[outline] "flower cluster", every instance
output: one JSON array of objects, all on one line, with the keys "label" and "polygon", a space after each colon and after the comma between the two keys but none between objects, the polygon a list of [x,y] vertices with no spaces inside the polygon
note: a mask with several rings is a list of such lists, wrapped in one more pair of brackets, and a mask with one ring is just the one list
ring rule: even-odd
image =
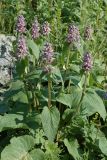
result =
[{"label": "flower cluster", "polygon": [[45,64],[51,64],[53,60],[53,56],[54,52],[53,51],[52,44],[47,42],[44,46],[43,51],[42,58]]},{"label": "flower cluster", "polygon": [[24,33],[26,31],[26,27],[25,18],[24,19],[23,15],[19,15],[17,19],[16,29],[18,33]]},{"label": "flower cluster", "polygon": [[80,35],[79,30],[75,25],[71,25],[69,28],[67,37],[67,41],[68,43],[79,42],[80,38]]},{"label": "flower cluster", "polygon": [[42,26],[42,34],[45,36],[49,35],[50,31],[51,31],[50,26],[48,22],[44,22],[44,24]]},{"label": "flower cluster", "polygon": [[86,71],[87,71],[91,70],[92,66],[92,61],[91,54],[87,52],[87,53],[84,54],[83,60],[83,64],[82,68]]},{"label": "flower cluster", "polygon": [[93,30],[91,26],[88,26],[85,28],[84,37],[86,40],[91,40],[92,38]]},{"label": "flower cluster", "polygon": [[32,25],[32,37],[33,39],[37,39],[40,35],[40,29],[39,24],[37,19],[36,18]]},{"label": "flower cluster", "polygon": [[44,72],[48,72],[47,73],[51,72],[52,68],[51,64],[53,60],[54,50],[53,52],[52,44],[47,42],[44,46],[42,53],[42,59],[44,66]]},{"label": "flower cluster", "polygon": [[20,58],[24,58],[27,54],[27,50],[28,52],[27,48],[26,43],[24,36],[21,35],[18,39],[17,48],[17,57]]}]

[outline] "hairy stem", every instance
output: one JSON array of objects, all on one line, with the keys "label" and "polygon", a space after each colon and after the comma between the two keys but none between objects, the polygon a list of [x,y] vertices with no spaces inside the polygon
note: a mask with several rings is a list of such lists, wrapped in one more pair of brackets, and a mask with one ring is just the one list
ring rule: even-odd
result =
[{"label": "hairy stem", "polygon": [[66,65],[66,71],[68,69],[70,57],[70,47],[68,53],[67,57],[67,61],[65,67]]},{"label": "hairy stem", "polygon": [[50,110],[51,104],[51,79],[49,74],[48,81],[48,107]]},{"label": "hairy stem", "polygon": [[83,99],[86,91],[86,87],[87,83],[88,72],[86,72],[85,75],[85,79],[83,87],[82,94],[80,101],[77,108],[77,113],[80,113],[80,110]]}]

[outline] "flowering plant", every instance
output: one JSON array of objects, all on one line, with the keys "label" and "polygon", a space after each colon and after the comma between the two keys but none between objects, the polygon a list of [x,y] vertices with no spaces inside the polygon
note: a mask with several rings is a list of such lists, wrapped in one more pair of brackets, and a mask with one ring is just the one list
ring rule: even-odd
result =
[{"label": "flowering plant", "polygon": [[[16,21],[16,24],[13,32],[16,37],[16,40],[13,45],[14,50],[12,55],[15,57],[14,65],[13,78],[4,87],[4,91],[1,95],[0,108],[0,142],[1,160],[53,160],[95,160],[99,159],[103,160],[107,158],[107,133],[106,129],[107,125],[106,113],[107,101],[107,65],[106,26],[106,10],[107,6],[105,1],[100,2],[92,1],[72,1],[68,0],[62,1],[42,1],[31,1],[27,2],[28,10],[21,11]],[[28,8],[32,7],[32,11],[33,12]]]}]

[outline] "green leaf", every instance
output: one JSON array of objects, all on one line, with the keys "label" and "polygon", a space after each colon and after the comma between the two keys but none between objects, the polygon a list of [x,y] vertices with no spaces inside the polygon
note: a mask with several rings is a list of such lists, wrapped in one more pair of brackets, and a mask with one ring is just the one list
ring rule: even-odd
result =
[{"label": "green leaf", "polygon": [[27,128],[27,125],[22,122],[23,120],[23,115],[17,114],[6,114],[3,116],[0,115],[0,132],[4,130],[10,129],[21,128]]},{"label": "green leaf", "polygon": [[99,147],[99,148],[103,154],[107,156],[107,139],[102,131],[101,132],[98,128],[94,128],[96,127],[92,125],[90,128],[90,136],[89,134],[90,137],[93,141],[96,146]]},{"label": "green leaf", "polygon": [[18,80],[11,82],[9,90],[7,90],[7,92],[3,95],[7,98],[9,98],[13,96],[19,92],[22,91],[23,87],[24,89],[24,83],[22,81]]},{"label": "green leaf", "polygon": [[28,46],[32,51],[33,55],[35,56],[37,60],[39,59],[39,55],[40,51],[38,46],[33,40],[29,39],[28,38],[27,44],[28,42]]},{"label": "green leaf", "polygon": [[78,150],[79,146],[79,145],[76,139],[70,139],[68,142],[68,139],[64,139],[64,143],[67,148],[70,155],[72,155],[72,156],[75,160],[79,160],[81,158]]},{"label": "green leaf", "polygon": [[67,123],[72,117],[74,113],[75,112],[71,109],[67,108],[64,112],[62,116],[62,118],[64,121],[65,119]]},{"label": "green leaf", "polygon": [[63,86],[64,81],[63,83],[63,80],[60,70],[56,65],[52,70],[52,76],[53,80],[57,83],[61,82]]},{"label": "green leaf", "polygon": [[49,109],[48,107],[44,107],[43,112],[42,110],[41,120],[42,118],[42,123],[45,134],[50,141],[53,141],[55,137],[57,132],[58,126],[60,119],[60,114],[57,108],[56,107],[52,107]]},{"label": "green leaf", "polygon": [[29,64],[27,56],[25,59],[21,59],[21,61],[17,61],[16,68],[16,70],[19,76],[21,76],[25,73],[28,66]]},{"label": "green leaf", "polygon": [[24,159],[28,160],[32,160],[31,155],[30,157],[29,151],[34,147],[35,143],[35,141],[33,137],[28,135],[24,135],[26,136],[22,136],[17,138],[16,137],[12,138],[9,145],[5,147],[1,154],[1,160],[24,160]]},{"label": "green leaf", "polygon": [[22,81],[18,80],[17,81],[13,81],[11,84],[10,89],[5,93],[5,97],[8,98],[12,98],[13,101],[18,101],[19,102],[28,104],[28,99],[26,93],[25,94],[24,83]]},{"label": "green leaf", "polygon": [[44,155],[45,155],[43,151],[39,149],[35,149],[30,152],[30,156],[32,157],[32,160],[44,160]]},{"label": "green leaf", "polygon": [[98,134],[98,136],[99,140],[96,140],[99,146],[99,147],[103,154],[107,156],[107,140],[103,132],[99,131]]},{"label": "green leaf", "polygon": [[71,94],[67,94],[61,93],[57,98],[56,100],[61,103],[70,107],[71,109],[72,104],[72,100],[73,102]]},{"label": "green leaf", "polygon": [[26,94],[22,91],[19,92],[12,97],[14,102],[19,101],[17,102],[24,103],[28,104],[28,99]]},{"label": "green leaf", "polygon": [[90,116],[95,113],[98,112],[103,119],[104,121],[106,117],[106,112],[104,104],[101,98],[92,90],[91,91],[87,91],[83,99],[82,104],[82,108],[87,116]]},{"label": "green leaf", "polygon": [[56,99],[57,101],[61,103],[70,107],[71,108],[72,107],[76,107],[80,100],[82,92],[82,90],[78,88],[74,87],[74,89],[72,86],[72,93],[71,94],[67,94],[61,93]]}]

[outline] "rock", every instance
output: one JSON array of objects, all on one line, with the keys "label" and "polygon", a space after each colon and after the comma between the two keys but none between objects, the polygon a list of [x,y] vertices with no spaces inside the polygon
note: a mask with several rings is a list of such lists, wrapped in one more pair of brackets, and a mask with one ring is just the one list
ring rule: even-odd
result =
[{"label": "rock", "polygon": [[13,58],[11,54],[13,49],[13,48],[12,44],[14,40],[15,42],[16,38],[13,36],[8,36],[1,34],[0,37],[0,84],[4,85],[5,84],[12,78],[12,71],[14,59],[14,56]]}]

